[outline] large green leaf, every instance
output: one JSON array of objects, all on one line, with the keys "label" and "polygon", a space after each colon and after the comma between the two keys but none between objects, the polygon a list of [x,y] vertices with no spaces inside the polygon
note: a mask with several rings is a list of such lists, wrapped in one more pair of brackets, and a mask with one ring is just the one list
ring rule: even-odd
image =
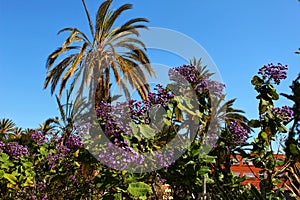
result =
[{"label": "large green leaf", "polygon": [[147,195],[152,194],[153,192],[151,186],[150,186],[147,184],[143,182],[136,182],[134,183],[130,183],[127,189],[127,190],[132,196],[137,197],[141,199],[146,199]]},{"label": "large green leaf", "polygon": [[256,128],[260,127],[260,121],[259,120],[255,120],[253,119],[249,121],[248,125],[253,128]]},{"label": "large green leaf", "polygon": [[148,125],[144,124],[139,124],[138,126],[140,130],[141,135],[147,138],[151,138],[154,137],[155,133],[153,129]]},{"label": "large green leaf", "polygon": [[18,180],[13,174],[10,174],[6,173],[2,176],[5,178],[12,184],[15,185]]},{"label": "large green leaf", "polygon": [[0,170],[0,179],[3,178],[3,177],[5,173],[3,170]]},{"label": "large green leaf", "polygon": [[261,86],[264,82],[260,77],[256,76],[254,76],[251,81],[252,85],[257,86]]}]

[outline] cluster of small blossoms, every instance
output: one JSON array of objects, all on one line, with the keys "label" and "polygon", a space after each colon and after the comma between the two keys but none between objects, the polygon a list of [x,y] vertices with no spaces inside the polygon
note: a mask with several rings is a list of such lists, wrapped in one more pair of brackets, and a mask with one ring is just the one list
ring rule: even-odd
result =
[{"label": "cluster of small blossoms", "polygon": [[56,154],[51,152],[46,155],[46,159],[50,169],[54,169],[58,164],[60,159],[64,158],[63,154]]},{"label": "cluster of small blossoms", "polygon": [[170,79],[175,81],[176,82],[181,82],[185,83],[186,81],[191,84],[195,83],[195,84],[199,83],[202,78],[203,80],[203,77],[200,77],[199,71],[197,70],[195,66],[191,65],[185,65],[177,67],[176,67],[169,70],[168,74]]},{"label": "cluster of small blossoms", "polygon": [[3,148],[5,153],[6,153],[15,159],[20,159],[24,156],[28,156],[29,154],[28,148],[26,146],[20,145],[16,142],[11,142],[7,143],[4,147],[3,144],[1,144],[2,148]]},{"label": "cluster of small blossoms", "polygon": [[75,126],[74,124],[76,132],[80,137],[84,137],[88,132],[89,134],[89,131],[91,127],[91,123],[90,122],[78,121],[80,120],[76,121]]},{"label": "cluster of small blossoms", "polygon": [[127,103],[119,103],[115,106],[109,103],[105,102],[100,102],[99,106],[96,111],[96,114],[102,126],[104,132],[106,136],[119,136],[122,134],[127,135],[131,134],[131,130],[129,126],[130,119],[130,115],[129,104]]},{"label": "cluster of small blossoms", "polygon": [[0,151],[4,151],[5,145],[5,143],[1,141],[0,142]]},{"label": "cluster of small blossoms", "polygon": [[293,111],[291,107],[287,106],[283,106],[282,108],[277,108],[279,107],[272,108],[271,113],[282,121],[282,122],[287,123],[291,121],[293,117],[294,112]]},{"label": "cluster of small blossoms", "polygon": [[162,152],[160,151],[154,152],[153,158],[152,156],[151,159],[152,161],[153,159],[154,163],[152,162],[155,166],[152,167],[157,167],[161,168],[170,166],[171,165],[175,162],[174,159],[174,152],[170,150],[165,150]]},{"label": "cluster of small blossoms", "polygon": [[276,65],[272,63],[265,65],[261,68],[260,68],[258,73],[261,74],[264,79],[266,79],[273,80],[275,84],[279,85],[281,80],[286,79],[287,77],[287,73],[288,65],[283,65],[280,63],[279,63]]},{"label": "cluster of small blossoms", "polygon": [[150,120],[147,113],[148,113],[152,105],[156,105],[158,104],[166,106],[169,102],[175,96],[168,90],[163,88],[162,85],[157,85],[157,87],[153,89],[156,90],[156,93],[149,92],[149,97],[147,101],[142,101],[130,100],[126,102],[117,102],[115,106],[110,103],[104,102],[100,102],[98,107],[96,111],[96,114],[104,130],[105,135],[109,136],[111,135],[118,136],[122,134],[124,135],[128,135],[132,134],[132,130],[129,125],[131,121],[132,121],[138,124],[142,123],[145,124],[149,124]]},{"label": "cluster of small blossoms", "polygon": [[[129,146],[127,141],[120,141],[116,139],[123,135],[133,135],[132,127],[129,125],[133,122],[137,124],[150,124],[150,120],[148,114],[152,106],[157,104],[165,106],[169,103],[170,100],[174,98],[172,92],[167,89],[163,88],[163,86],[159,84],[153,89],[157,92],[150,92],[148,96],[148,100],[144,101],[129,100],[125,102],[117,102],[114,106],[110,103],[104,102],[100,102],[98,107],[96,111],[96,114],[99,120],[105,135],[111,137],[115,139],[104,148],[105,150],[99,155],[98,159],[102,161],[107,165],[112,164],[117,168],[126,168],[130,165],[136,164],[140,164],[144,161],[144,157],[136,152]],[[161,161],[161,165],[165,166],[172,161],[161,158],[157,158]],[[121,153],[116,154],[113,150],[119,150]]]},{"label": "cluster of small blossoms", "polygon": [[166,106],[169,102],[170,100],[174,98],[174,94],[169,90],[165,88],[160,84],[159,84],[153,89],[157,91],[157,93],[153,92],[149,92],[148,97],[149,104],[155,105],[156,104],[163,105],[161,106]]},{"label": "cluster of small blossoms", "polygon": [[34,141],[39,145],[40,145],[46,142],[47,140],[44,134],[37,130],[33,131],[30,135],[31,139],[33,139],[33,141]]},{"label": "cluster of small blossoms", "polygon": [[216,133],[209,133],[205,138],[205,143],[211,147],[213,148],[217,147],[217,144],[216,144],[219,138],[219,135]]},{"label": "cluster of small blossoms", "polygon": [[126,144],[126,141],[122,142],[118,141],[114,141],[114,143],[109,142],[108,144],[103,147],[103,151],[99,154],[98,159],[100,162],[114,169],[119,169],[117,170],[124,169],[128,169],[129,166],[133,167],[136,165],[141,165],[144,161],[144,156],[139,154]]},{"label": "cluster of small blossoms", "polygon": [[203,91],[208,91],[210,95],[217,96],[222,96],[224,93],[225,84],[220,83],[216,81],[214,81],[210,79],[210,75],[202,76],[195,66],[191,65],[182,65],[184,66],[177,67],[170,69],[168,74],[169,74],[170,79],[178,83],[181,83],[188,84],[193,87],[194,91],[198,93],[205,92]]},{"label": "cluster of small blossoms", "polygon": [[200,93],[204,91],[208,91],[210,95],[219,97],[223,95],[224,94],[225,84],[219,83],[219,82],[208,79],[202,79],[196,86],[196,91]]},{"label": "cluster of small blossoms", "polygon": [[[79,136],[72,134],[70,134],[70,135],[66,140],[65,144],[63,144],[62,140],[57,141],[56,146],[56,153],[51,152],[46,155],[46,160],[50,169],[55,169],[59,163],[59,162],[72,154],[72,149],[80,147],[83,145],[81,140]],[[67,161],[65,164],[66,165],[68,165]]]},{"label": "cluster of small blossoms", "polygon": [[71,149],[74,148],[81,147],[83,145],[81,140],[79,136],[72,134],[67,138],[66,142],[66,146]]},{"label": "cluster of small blossoms", "polygon": [[240,145],[245,142],[248,138],[248,134],[249,134],[248,130],[243,127],[238,123],[235,121],[233,122],[231,122],[229,128],[230,131],[233,135],[233,141],[235,145]]}]

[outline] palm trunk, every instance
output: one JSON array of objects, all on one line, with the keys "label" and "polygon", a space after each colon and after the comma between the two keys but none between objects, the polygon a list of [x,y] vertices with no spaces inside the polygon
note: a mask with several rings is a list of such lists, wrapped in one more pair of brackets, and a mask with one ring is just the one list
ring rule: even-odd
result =
[{"label": "palm trunk", "polygon": [[96,84],[95,97],[95,109],[96,109],[100,106],[100,102],[102,101],[111,103],[110,102],[111,100],[110,93],[110,85],[111,87],[110,78],[109,68],[106,68],[104,73],[102,72],[99,77]]}]

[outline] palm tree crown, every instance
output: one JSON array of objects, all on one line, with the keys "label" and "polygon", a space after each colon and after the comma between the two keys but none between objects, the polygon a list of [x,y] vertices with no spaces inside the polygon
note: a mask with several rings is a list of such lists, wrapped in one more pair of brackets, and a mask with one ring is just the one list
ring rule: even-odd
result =
[{"label": "palm tree crown", "polygon": [[[83,91],[84,87],[89,86],[90,91],[95,95],[96,102],[100,100],[108,100],[110,97],[110,74],[113,74],[115,81],[123,90],[125,94],[129,94],[126,85],[128,81],[132,88],[136,88],[143,99],[147,99],[147,95],[149,88],[144,71],[151,75],[155,74],[149,63],[148,57],[146,54],[146,48],[143,42],[138,39],[139,33],[138,29],[146,29],[147,26],[136,23],[149,21],[145,18],[134,18],[117,27],[114,27],[116,20],[123,12],[132,8],[132,4],[125,4],[113,11],[109,8],[113,0],[106,0],[100,6],[96,14],[95,25],[92,24],[91,18],[84,0],[82,0],[89,24],[91,38],[81,31],[75,28],[65,28],[58,32],[70,32],[69,36],[64,42],[62,46],[49,55],[47,62],[48,73],[44,85],[44,89],[51,85],[51,93],[53,94],[60,80],[59,93],[61,95],[63,90],[70,79],[72,89],[77,82],[79,82],[79,92]],[[67,53],[68,55],[59,62],[57,62],[58,58]],[[120,77],[124,75],[124,80]]]}]

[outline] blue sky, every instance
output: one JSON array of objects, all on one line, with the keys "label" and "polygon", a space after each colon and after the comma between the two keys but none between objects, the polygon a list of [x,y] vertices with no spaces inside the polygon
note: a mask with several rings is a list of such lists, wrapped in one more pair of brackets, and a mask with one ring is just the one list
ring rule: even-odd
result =
[{"label": "blue sky", "polygon": [[[180,32],[192,38],[204,47],[216,64],[225,83],[228,99],[237,98],[236,107],[245,110],[248,117],[253,119],[257,114],[257,105],[256,94],[250,83],[251,78],[261,66],[270,62],[288,64],[289,68],[288,77],[278,88],[279,92],[290,92],[288,86],[300,71],[300,57],[292,53],[300,47],[300,3],[296,0],[285,1],[281,0],[254,0],[250,1],[232,0],[188,0],[184,1],[156,0],[131,1],[115,0],[114,7],[127,3],[132,3],[134,7],[120,18],[119,22],[135,17],[147,17],[150,21],[149,26],[167,28]],[[34,128],[48,118],[58,115],[58,112],[54,96],[49,95],[51,91],[42,89],[46,72],[45,65],[47,56],[54,50],[61,45],[66,35],[55,35],[59,30],[65,27],[76,27],[88,33],[88,26],[85,14],[80,0],[30,0],[26,1],[6,0],[0,0],[0,75],[0,118],[11,118],[17,126]],[[98,7],[102,1],[92,0],[85,0],[92,16],[94,16]],[[162,56],[159,60],[163,60],[165,65],[177,66],[185,64]],[[289,101],[281,100],[278,105],[285,104]]]}]

